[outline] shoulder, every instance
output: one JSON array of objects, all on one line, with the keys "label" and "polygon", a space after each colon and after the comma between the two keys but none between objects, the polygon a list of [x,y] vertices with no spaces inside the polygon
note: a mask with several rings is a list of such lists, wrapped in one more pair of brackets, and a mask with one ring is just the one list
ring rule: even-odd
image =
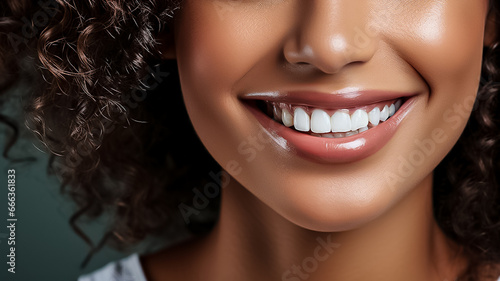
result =
[{"label": "shoulder", "polygon": [[147,281],[140,262],[138,254],[135,253],[127,257],[117,261],[108,263],[108,264],[101,268],[88,274],[80,276],[77,281]]}]

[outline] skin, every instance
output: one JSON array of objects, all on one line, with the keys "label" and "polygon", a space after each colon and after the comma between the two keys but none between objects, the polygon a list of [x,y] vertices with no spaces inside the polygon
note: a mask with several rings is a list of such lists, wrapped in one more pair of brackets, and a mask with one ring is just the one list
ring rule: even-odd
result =
[{"label": "skin", "polygon": [[[149,280],[396,280],[454,280],[468,263],[459,248],[444,236],[432,216],[432,171],[455,144],[467,122],[478,87],[488,1],[450,0],[403,1],[397,0],[353,0],[345,1],[311,0],[226,1],[206,0],[186,0],[175,19],[173,44],[165,53],[165,58],[175,58],[178,62],[183,95],[190,118],[200,138],[210,153],[231,176],[223,191],[221,217],[216,227],[208,236],[144,257],[142,262]],[[367,158],[350,163],[334,164],[318,163],[301,157],[269,140],[260,125],[237,96],[242,93],[282,90],[311,90],[331,92],[347,87],[419,93],[415,106],[402,123],[393,138],[379,151]],[[407,164],[418,151],[426,155],[416,164]],[[323,243],[317,241],[330,241],[331,250],[314,250]],[[422,148],[422,143],[429,144],[427,151]]]}]

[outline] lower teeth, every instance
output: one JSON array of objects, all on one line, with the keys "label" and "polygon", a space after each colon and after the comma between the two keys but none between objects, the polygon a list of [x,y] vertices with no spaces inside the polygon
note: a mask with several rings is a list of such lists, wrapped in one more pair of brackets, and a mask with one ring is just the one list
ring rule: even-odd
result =
[{"label": "lower teeth", "polygon": [[344,133],[330,133],[320,134],[309,132],[308,132],[311,136],[329,138],[342,138],[352,136],[365,131],[372,128],[373,127],[367,127],[354,131],[352,131]]}]

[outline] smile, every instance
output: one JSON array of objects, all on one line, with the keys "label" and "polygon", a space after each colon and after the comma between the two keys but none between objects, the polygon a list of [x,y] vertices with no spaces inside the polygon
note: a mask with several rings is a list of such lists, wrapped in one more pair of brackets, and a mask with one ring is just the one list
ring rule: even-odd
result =
[{"label": "smile", "polygon": [[382,91],[347,92],[332,93],[302,92],[275,92],[246,94],[240,97],[268,134],[274,139],[276,143],[287,151],[317,162],[342,163],[357,161],[372,155],[385,146],[394,135],[404,118],[412,109],[417,96],[415,93],[405,93]]},{"label": "smile", "polygon": [[358,108],[331,110],[305,107],[282,103],[266,101],[260,107],[269,117],[282,124],[287,127],[292,127],[296,130],[302,132],[318,137],[335,138],[340,138],[352,136],[361,133],[379,125],[382,121],[383,123],[398,111],[403,101],[401,98],[396,101],[382,103]]}]

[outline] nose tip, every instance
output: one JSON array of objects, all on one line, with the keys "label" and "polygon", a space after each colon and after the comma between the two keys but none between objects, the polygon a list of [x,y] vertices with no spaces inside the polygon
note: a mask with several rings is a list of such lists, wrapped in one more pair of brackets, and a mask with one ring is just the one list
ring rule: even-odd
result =
[{"label": "nose tip", "polygon": [[[293,65],[307,65],[316,68],[325,73],[332,74],[339,72],[344,66],[356,62],[364,62],[369,60],[371,56],[370,57],[366,51],[363,55],[356,47],[351,45],[342,34],[335,34],[329,38],[316,38],[315,42],[307,41],[297,42],[294,47],[292,43],[285,47],[284,55],[287,62]],[[321,40],[324,42],[316,42]]]},{"label": "nose tip", "polygon": [[367,18],[358,11],[350,14],[347,10],[355,5],[347,6],[333,5],[331,1],[311,0],[308,7],[305,10],[299,23],[286,41],[283,49],[283,53],[287,63],[293,66],[300,66],[303,68],[305,64],[311,68],[315,68],[325,73],[332,74],[337,73],[348,64],[367,62],[372,58],[376,50],[377,42],[377,38],[372,34],[368,35],[363,27],[368,25]]}]

